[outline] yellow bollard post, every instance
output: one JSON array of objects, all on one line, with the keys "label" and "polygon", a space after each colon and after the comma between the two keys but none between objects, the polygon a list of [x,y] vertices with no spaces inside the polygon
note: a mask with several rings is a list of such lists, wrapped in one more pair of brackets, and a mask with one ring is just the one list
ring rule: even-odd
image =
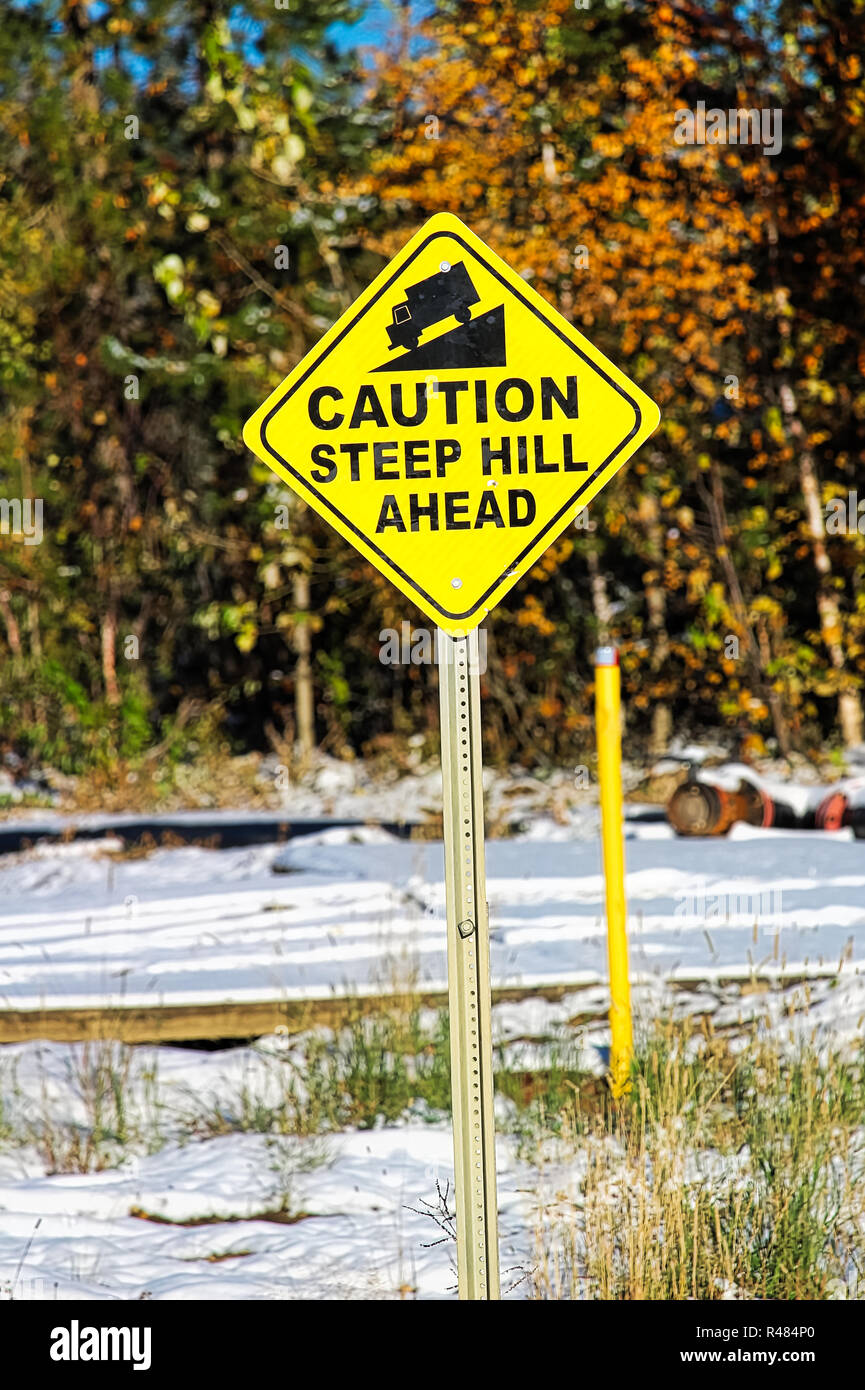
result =
[{"label": "yellow bollard post", "polygon": [[601,813],[611,999],[610,1018],[612,1040],[610,1064],[613,1094],[618,1097],[628,1091],[633,1042],[626,918],[622,782],[621,775],[621,713],[619,656],[616,647],[602,647],[597,650],[595,660],[596,731]]}]

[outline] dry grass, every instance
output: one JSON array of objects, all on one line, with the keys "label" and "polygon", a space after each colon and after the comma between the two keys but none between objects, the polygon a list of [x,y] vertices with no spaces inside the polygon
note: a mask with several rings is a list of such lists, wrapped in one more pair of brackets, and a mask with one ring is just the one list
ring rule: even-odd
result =
[{"label": "dry grass", "polygon": [[736,1050],[708,1039],[699,1047],[681,1030],[671,1030],[645,1047],[636,1064],[630,1096],[586,1113],[578,1092],[559,1118],[560,1134],[554,1141],[539,1136],[543,1193],[536,1223],[534,1293],[537,1298],[705,1300],[724,1298],[809,1299],[856,1296],[865,1286],[865,1089],[862,1059],[821,1054],[814,1045],[800,1044],[789,1049],[756,1035]]},{"label": "dry grass", "polygon": [[[759,1031],[724,1040],[681,1024],[660,1029],[638,1050],[629,1095],[615,1102],[600,1079],[579,1074],[565,1040],[550,1047],[544,1072],[500,1071],[495,1079],[520,1156],[536,1170],[527,1185],[535,1212],[531,1287],[536,1299],[699,1300],[730,1298],[798,1300],[856,1297],[865,1295],[865,1053],[844,1054]],[[403,991],[390,1008],[358,1013],[339,1028],[262,1041],[243,1075],[211,1096],[176,1095],[168,1109],[155,1074],[144,1070],[144,1054],[107,1040],[70,1049],[65,1075],[44,1076],[40,1095],[24,1105],[11,1073],[0,1088],[0,1143],[34,1145],[49,1173],[91,1172],[111,1167],[131,1152],[152,1151],[164,1143],[241,1131],[264,1133],[284,1212],[297,1213],[296,1177],[302,1163],[323,1161],[314,1137],[395,1122],[407,1114],[443,1119],[449,1109],[449,1051],[446,1013],[430,1014],[420,1008],[409,970],[390,981]],[[16,1103],[3,1111],[2,1094]]]}]

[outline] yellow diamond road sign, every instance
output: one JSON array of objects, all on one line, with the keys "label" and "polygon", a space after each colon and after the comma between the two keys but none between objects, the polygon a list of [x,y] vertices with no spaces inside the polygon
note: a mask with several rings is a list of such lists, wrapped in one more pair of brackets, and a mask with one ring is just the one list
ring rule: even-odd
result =
[{"label": "yellow diamond road sign", "polygon": [[453,633],[467,632],[477,625],[655,429],[661,416],[657,405],[452,214],[434,215],[245,424],[244,442],[439,626]]}]

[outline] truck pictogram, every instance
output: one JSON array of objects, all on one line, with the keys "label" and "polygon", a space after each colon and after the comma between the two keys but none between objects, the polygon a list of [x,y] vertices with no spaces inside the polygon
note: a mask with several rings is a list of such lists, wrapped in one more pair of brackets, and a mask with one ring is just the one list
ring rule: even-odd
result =
[{"label": "truck pictogram", "polygon": [[392,324],[387,328],[391,352],[399,346],[411,350],[417,347],[422,331],[453,314],[463,325],[471,320],[471,306],[479,302],[480,298],[462,261],[451,266],[444,263],[438,273],[406,289],[404,301],[393,307]]}]

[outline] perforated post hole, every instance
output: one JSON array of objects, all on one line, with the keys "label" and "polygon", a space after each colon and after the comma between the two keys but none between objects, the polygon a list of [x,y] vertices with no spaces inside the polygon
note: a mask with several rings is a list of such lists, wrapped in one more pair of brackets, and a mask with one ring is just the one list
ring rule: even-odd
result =
[{"label": "perforated post hole", "polygon": [[457,1168],[458,1241],[463,1241],[460,1295],[484,1299],[498,1296],[497,1232],[491,1075],[492,1067],[489,1009],[480,746],[477,635],[449,638],[448,661],[440,666],[443,752],[445,775],[445,836],[449,847],[448,920],[456,950],[454,976],[450,979],[452,1065],[455,1081],[454,1127]]}]

